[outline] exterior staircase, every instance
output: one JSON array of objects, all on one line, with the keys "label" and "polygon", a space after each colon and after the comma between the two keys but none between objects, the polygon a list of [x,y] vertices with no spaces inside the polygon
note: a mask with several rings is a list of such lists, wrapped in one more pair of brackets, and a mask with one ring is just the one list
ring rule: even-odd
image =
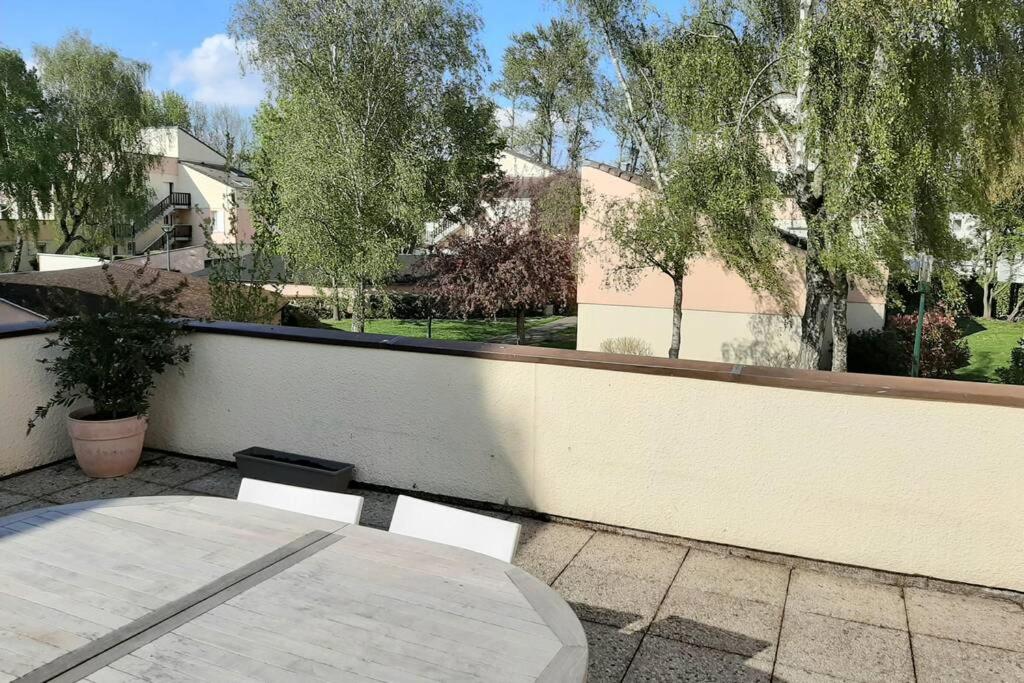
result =
[{"label": "exterior staircase", "polygon": [[[191,208],[191,194],[186,192],[172,192],[151,207],[131,225],[115,228],[113,234],[115,245],[115,254],[130,256],[142,254],[158,245],[163,246],[165,238],[162,222],[157,222],[174,209]],[[174,226],[174,241],[184,241],[179,238],[179,228],[188,229],[180,231],[182,236],[191,239],[191,226]]]}]

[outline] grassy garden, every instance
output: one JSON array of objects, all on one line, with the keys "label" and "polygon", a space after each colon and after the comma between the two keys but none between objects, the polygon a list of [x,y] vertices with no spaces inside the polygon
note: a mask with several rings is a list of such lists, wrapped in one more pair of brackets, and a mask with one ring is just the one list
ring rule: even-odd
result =
[{"label": "grassy garden", "polygon": [[987,382],[997,382],[996,369],[1009,365],[1011,351],[1024,335],[1024,323],[1012,323],[1000,320],[989,320],[981,318],[971,318],[961,323],[971,355],[970,363],[955,372],[956,379]]},{"label": "grassy garden", "polygon": [[[516,318],[498,318],[496,319],[434,319],[432,326],[432,338],[440,340],[484,342],[502,336],[516,334]],[[373,319],[365,321],[365,333],[422,338],[427,338],[427,321],[423,319]],[[527,329],[558,320],[560,316],[526,318]],[[323,324],[344,331],[350,331],[352,321],[347,320],[322,320]],[[575,335],[573,330],[572,347],[557,345],[561,348],[575,348]],[[566,342],[562,334],[556,341]],[[545,346],[549,344],[539,344]]]}]

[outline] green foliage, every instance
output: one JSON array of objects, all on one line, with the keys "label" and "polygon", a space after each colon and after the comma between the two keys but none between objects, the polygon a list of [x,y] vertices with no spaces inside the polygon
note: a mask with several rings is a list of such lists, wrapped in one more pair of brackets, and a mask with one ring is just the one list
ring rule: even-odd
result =
[{"label": "green foliage", "polygon": [[43,349],[56,349],[64,355],[39,360],[56,379],[56,392],[44,405],[37,407],[28,424],[29,431],[56,406],[71,406],[81,398],[91,401],[97,416],[104,420],[147,414],[156,377],[167,368],[186,363],[190,357],[190,345],[176,343],[187,332],[182,321],[169,318],[167,311],[188,283],[183,279],[174,286],[163,286],[157,283],[161,272],[147,268],[145,264],[131,271],[132,278],[125,284],[119,284],[107,265],[103,266],[108,286],[108,306],[98,313],[83,308],[78,315],[58,319],[54,324],[56,336],[48,339]]},{"label": "green foliage", "polygon": [[1009,365],[996,371],[999,381],[1006,384],[1024,385],[1024,337],[1018,343],[1017,347],[1012,350],[1011,355],[1011,361]]},{"label": "green foliage", "polygon": [[111,228],[129,224],[149,207],[148,170],[155,159],[139,151],[144,148],[141,132],[151,119],[146,102],[144,84],[148,67],[141,63],[125,59],[112,50],[98,46],[79,34],[71,33],[52,48],[37,47],[35,54],[47,107],[46,126],[52,144],[52,156],[47,161],[48,181],[53,190],[54,211],[62,240],[56,253],[64,253],[76,242],[95,250],[111,242]]},{"label": "green foliage", "polygon": [[[253,220],[252,235],[242,236],[238,230],[238,190],[232,190],[227,197],[228,225],[224,242],[213,239],[211,222],[207,219],[202,223],[210,264],[209,279],[213,317],[218,320],[270,324],[274,321],[282,305],[280,295],[283,288],[275,259],[278,253],[277,236],[267,218],[274,214],[276,202],[275,185],[270,181],[260,183],[258,177],[252,205],[261,209]],[[232,138],[228,135],[225,168],[231,168],[234,157]],[[260,155],[260,169],[266,158]]]},{"label": "green foliage", "polygon": [[[912,363],[914,342],[918,317],[916,313],[891,316],[885,329],[871,329],[857,332],[849,335],[849,371],[888,375],[909,375]],[[963,334],[954,317],[944,310],[937,309],[926,312],[922,334],[921,377],[944,378],[953,376],[956,370],[970,362],[971,352],[963,338]]]},{"label": "green foliage", "polygon": [[642,339],[627,336],[602,340],[600,347],[600,351],[607,353],[641,356],[652,356],[653,352],[649,344]]},{"label": "green foliage", "polygon": [[579,24],[565,19],[556,18],[546,25],[539,25],[534,30],[512,35],[503,57],[502,76],[495,88],[517,106],[521,101],[535,116],[514,141],[529,150],[534,160],[551,166],[555,163],[555,149],[560,125],[564,130],[567,165],[571,169],[578,166],[586,149],[593,143],[588,126],[597,116],[594,108],[596,59]]},{"label": "green foliage", "polygon": [[49,210],[52,203],[52,188],[48,182],[48,165],[52,158],[51,142],[46,125],[47,106],[36,73],[28,68],[18,52],[0,47],[0,153],[0,219],[9,219],[17,240],[11,269],[18,270],[24,239],[38,234],[39,218],[42,213]]},{"label": "green foliage", "polygon": [[149,112],[151,126],[176,126],[186,130],[190,130],[191,122],[190,107],[188,101],[178,92],[171,90],[167,90],[157,94],[147,91],[144,95],[144,99]]},{"label": "green foliage", "polygon": [[[669,24],[653,19],[639,0],[573,0],[608,56],[622,96],[619,111],[659,190],[674,176],[668,171],[675,155],[694,148],[671,143],[694,135],[701,145],[752,149],[742,159],[758,153],[779,170],[776,195],[793,198],[808,224],[802,363],[814,368],[826,342],[824,327],[830,307],[845,307],[848,280],[855,276],[880,286],[887,270],[897,270],[906,254],[924,250],[943,260],[958,248],[949,228],[948,214],[981,207],[986,177],[1007,158],[1024,113],[1024,43],[1017,28],[1024,22],[1024,5],[1014,0],[943,2],[834,0],[830,1],[698,0],[680,21]],[[727,172],[711,182],[729,183],[754,176]],[[761,183],[746,183],[745,188],[757,191]]]},{"label": "green foliage", "polygon": [[265,104],[256,120],[257,136],[269,159],[269,178],[276,184],[279,207],[275,217],[282,250],[292,267],[315,285],[354,287],[356,304],[353,328],[359,331],[366,289],[386,281],[397,269],[396,253],[421,239],[426,222],[449,216],[454,205],[459,214],[474,214],[482,192],[496,166],[498,142],[490,104],[479,96],[479,48],[475,39],[480,20],[454,0],[376,0],[354,3],[332,0],[314,5],[298,0],[246,0],[237,6],[232,30],[241,39],[254,41],[253,62],[270,78],[275,90],[275,105]]}]

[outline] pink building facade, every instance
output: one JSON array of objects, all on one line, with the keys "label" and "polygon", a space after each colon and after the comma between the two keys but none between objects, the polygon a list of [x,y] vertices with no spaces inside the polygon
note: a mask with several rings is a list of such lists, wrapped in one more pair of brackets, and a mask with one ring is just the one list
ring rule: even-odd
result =
[{"label": "pink building facade", "polygon": [[[778,367],[793,366],[799,349],[800,321],[806,293],[803,268],[804,251],[798,237],[785,238],[783,258],[779,266],[787,275],[791,290],[789,307],[751,288],[739,275],[726,268],[720,261],[710,258],[696,259],[684,281],[681,358]],[[616,288],[607,278],[616,261],[616,249],[607,239],[602,206],[613,200],[624,200],[646,191],[643,180],[602,164],[586,164],[581,171],[581,184],[588,206],[580,225],[580,240],[587,254],[580,270],[577,296],[579,313],[577,349],[598,351],[604,341],[627,336],[644,340],[657,356],[666,356],[671,341],[673,289],[669,277],[653,269],[642,274],[632,289]],[[881,327],[884,321],[885,293],[855,286],[850,293],[848,312],[850,331]],[[783,204],[777,212],[778,225],[783,231],[793,219],[791,207]]]}]

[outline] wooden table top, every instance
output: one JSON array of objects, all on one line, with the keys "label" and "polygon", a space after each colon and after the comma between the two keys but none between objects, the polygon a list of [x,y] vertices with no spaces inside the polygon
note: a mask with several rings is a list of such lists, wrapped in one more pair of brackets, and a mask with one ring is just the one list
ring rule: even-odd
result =
[{"label": "wooden table top", "polygon": [[469,551],[370,529],[222,498],[169,496],[96,501],[32,510],[0,519],[0,681],[277,681],[292,680],[369,681],[581,681],[586,679],[587,651],[585,635],[571,608],[549,587],[516,567]]}]

